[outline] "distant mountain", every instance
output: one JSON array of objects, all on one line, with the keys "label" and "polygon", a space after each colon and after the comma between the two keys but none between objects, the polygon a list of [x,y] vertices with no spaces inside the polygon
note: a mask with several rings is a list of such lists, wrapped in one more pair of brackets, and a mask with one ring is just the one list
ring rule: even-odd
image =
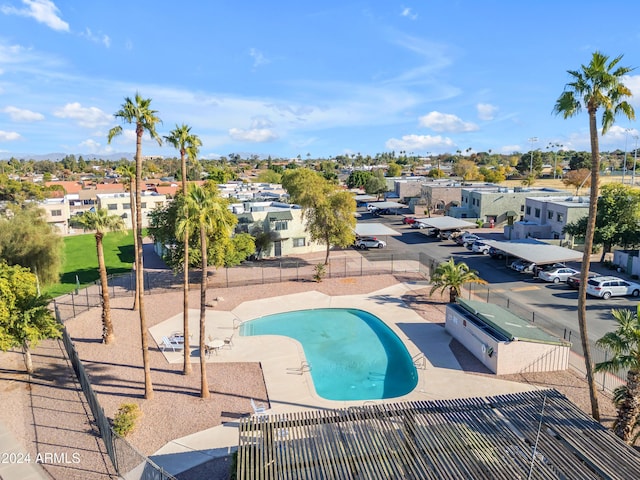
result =
[{"label": "distant mountain", "polygon": [[[8,160],[13,157],[19,160],[31,160],[40,161],[45,160],[58,161],[62,160],[65,156],[72,154],[68,153],[54,153],[40,154],[18,153],[9,154],[11,153],[0,152],[0,160]],[[82,154],[74,153],[75,158],[78,159],[81,155],[85,161],[96,159],[119,161],[122,157],[132,161],[135,153],[120,152],[107,155],[105,154]]]}]

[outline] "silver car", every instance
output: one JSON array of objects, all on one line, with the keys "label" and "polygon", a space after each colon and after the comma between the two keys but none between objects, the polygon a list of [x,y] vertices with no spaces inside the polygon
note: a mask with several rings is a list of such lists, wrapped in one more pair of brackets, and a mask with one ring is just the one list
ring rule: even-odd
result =
[{"label": "silver car", "polygon": [[356,240],[355,246],[360,249],[375,248],[382,248],[386,247],[386,242],[380,240],[375,237],[361,237]]},{"label": "silver car", "polygon": [[600,277],[594,277],[588,280],[587,284],[586,293],[591,296],[600,297],[604,299],[608,299],[613,296],[626,296],[630,295],[634,297],[640,296],[640,284],[630,282],[620,278],[611,276],[604,276]]}]

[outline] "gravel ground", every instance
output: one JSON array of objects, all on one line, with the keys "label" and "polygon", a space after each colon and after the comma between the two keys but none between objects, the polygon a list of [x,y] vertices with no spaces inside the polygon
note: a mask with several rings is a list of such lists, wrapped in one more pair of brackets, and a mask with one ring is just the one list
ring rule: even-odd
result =
[{"label": "gravel ground", "polygon": [[[151,338],[149,351],[155,398],[145,401],[138,313],[131,310],[132,297],[113,298],[111,305],[117,342],[108,346],[101,344],[100,309],[96,308],[65,322],[107,416],[112,417],[122,403],[134,402],[140,405],[143,413],[136,429],[127,439],[141,452],[148,456],[169,441],[251,413],[250,398],[268,401],[260,365],[256,363],[209,363],[206,370],[212,397],[206,401],[199,398],[200,379],[196,363],[192,376],[181,375],[181,364],[168,364]],[[109,478],[113,473],[83,397],[58,341],[45,341],[34,351],[37,373],[29,385],[20,354],[11,352],[0,355],[0,389],[3,401],[0,418],[33,454],[47,450],[77,452],[82,454],[80,465],[46,467],[52,478],[69,479]],[[230,310],[244,301],[311,290],[317,290],[330,295],[345,295],[371,292],[404,281],[418,279],[411,274],[405,277],[386,275],[326,280],[321,283],[297,282],[210,290],[207,298],[222,297],[224,310]],[[590,412],[588,392],[584,380],[570,371],[540,374],[513,375],[504,378],[556,388],[586,412]],[[162,294],[145,296],[145,308],[149,327],[182,312],[182,295],[180,290],[170,290]],[[441,298],[428,299],[426,288],[404,296],[404,300],[428,321],[442,323],[445,305]],[[470,374],[490,375],[483,366],[455,341],[450,345],[462,365]],[[604,423],[608,425],[616,414],[609,397],[602,395],[600,405]],[[199,292],[193,290],[189,305],[195,309],[199,303]],[[207,467],[202,466],[199,470],[206,477]]]}]

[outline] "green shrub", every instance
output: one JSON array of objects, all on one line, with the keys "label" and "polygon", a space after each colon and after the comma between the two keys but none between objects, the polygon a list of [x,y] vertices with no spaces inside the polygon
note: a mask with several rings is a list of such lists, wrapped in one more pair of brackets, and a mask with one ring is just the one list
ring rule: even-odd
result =
[{"label": "green shrub", "polygon": [[134,403],[126,403],[121,405],[113,420],[113,430],[119,435],[123,437],[127,436],[135,427],[136,422],[141,413],[138,405]]},{"label": "green shrub", "polygon": [[319,283],[322,282],[322,281],[326,274],[326,265],[322,263],[320,263],[315,265],[315,269],[314,267],[315,272],[313,276],[314,280]]}]

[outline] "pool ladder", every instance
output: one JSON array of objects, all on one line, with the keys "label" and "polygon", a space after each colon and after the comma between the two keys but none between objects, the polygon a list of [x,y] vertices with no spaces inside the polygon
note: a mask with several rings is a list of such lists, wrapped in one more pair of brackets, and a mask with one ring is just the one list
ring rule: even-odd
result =
[{"label": "pool ladder", "polygon": [[287,368],[287,373],[290,374],[294,374],[301,375],[306,372],[310,372],[311,370],[311,366],[308,362],[304,361],[302,361],[300,365],[300,367],[295,367]]},{"label": "pool ladder", "polygon": [[412,357],[412,360],[415,367],[419,369],[426,369],[426,358],[422,352],[420,352]]}]

